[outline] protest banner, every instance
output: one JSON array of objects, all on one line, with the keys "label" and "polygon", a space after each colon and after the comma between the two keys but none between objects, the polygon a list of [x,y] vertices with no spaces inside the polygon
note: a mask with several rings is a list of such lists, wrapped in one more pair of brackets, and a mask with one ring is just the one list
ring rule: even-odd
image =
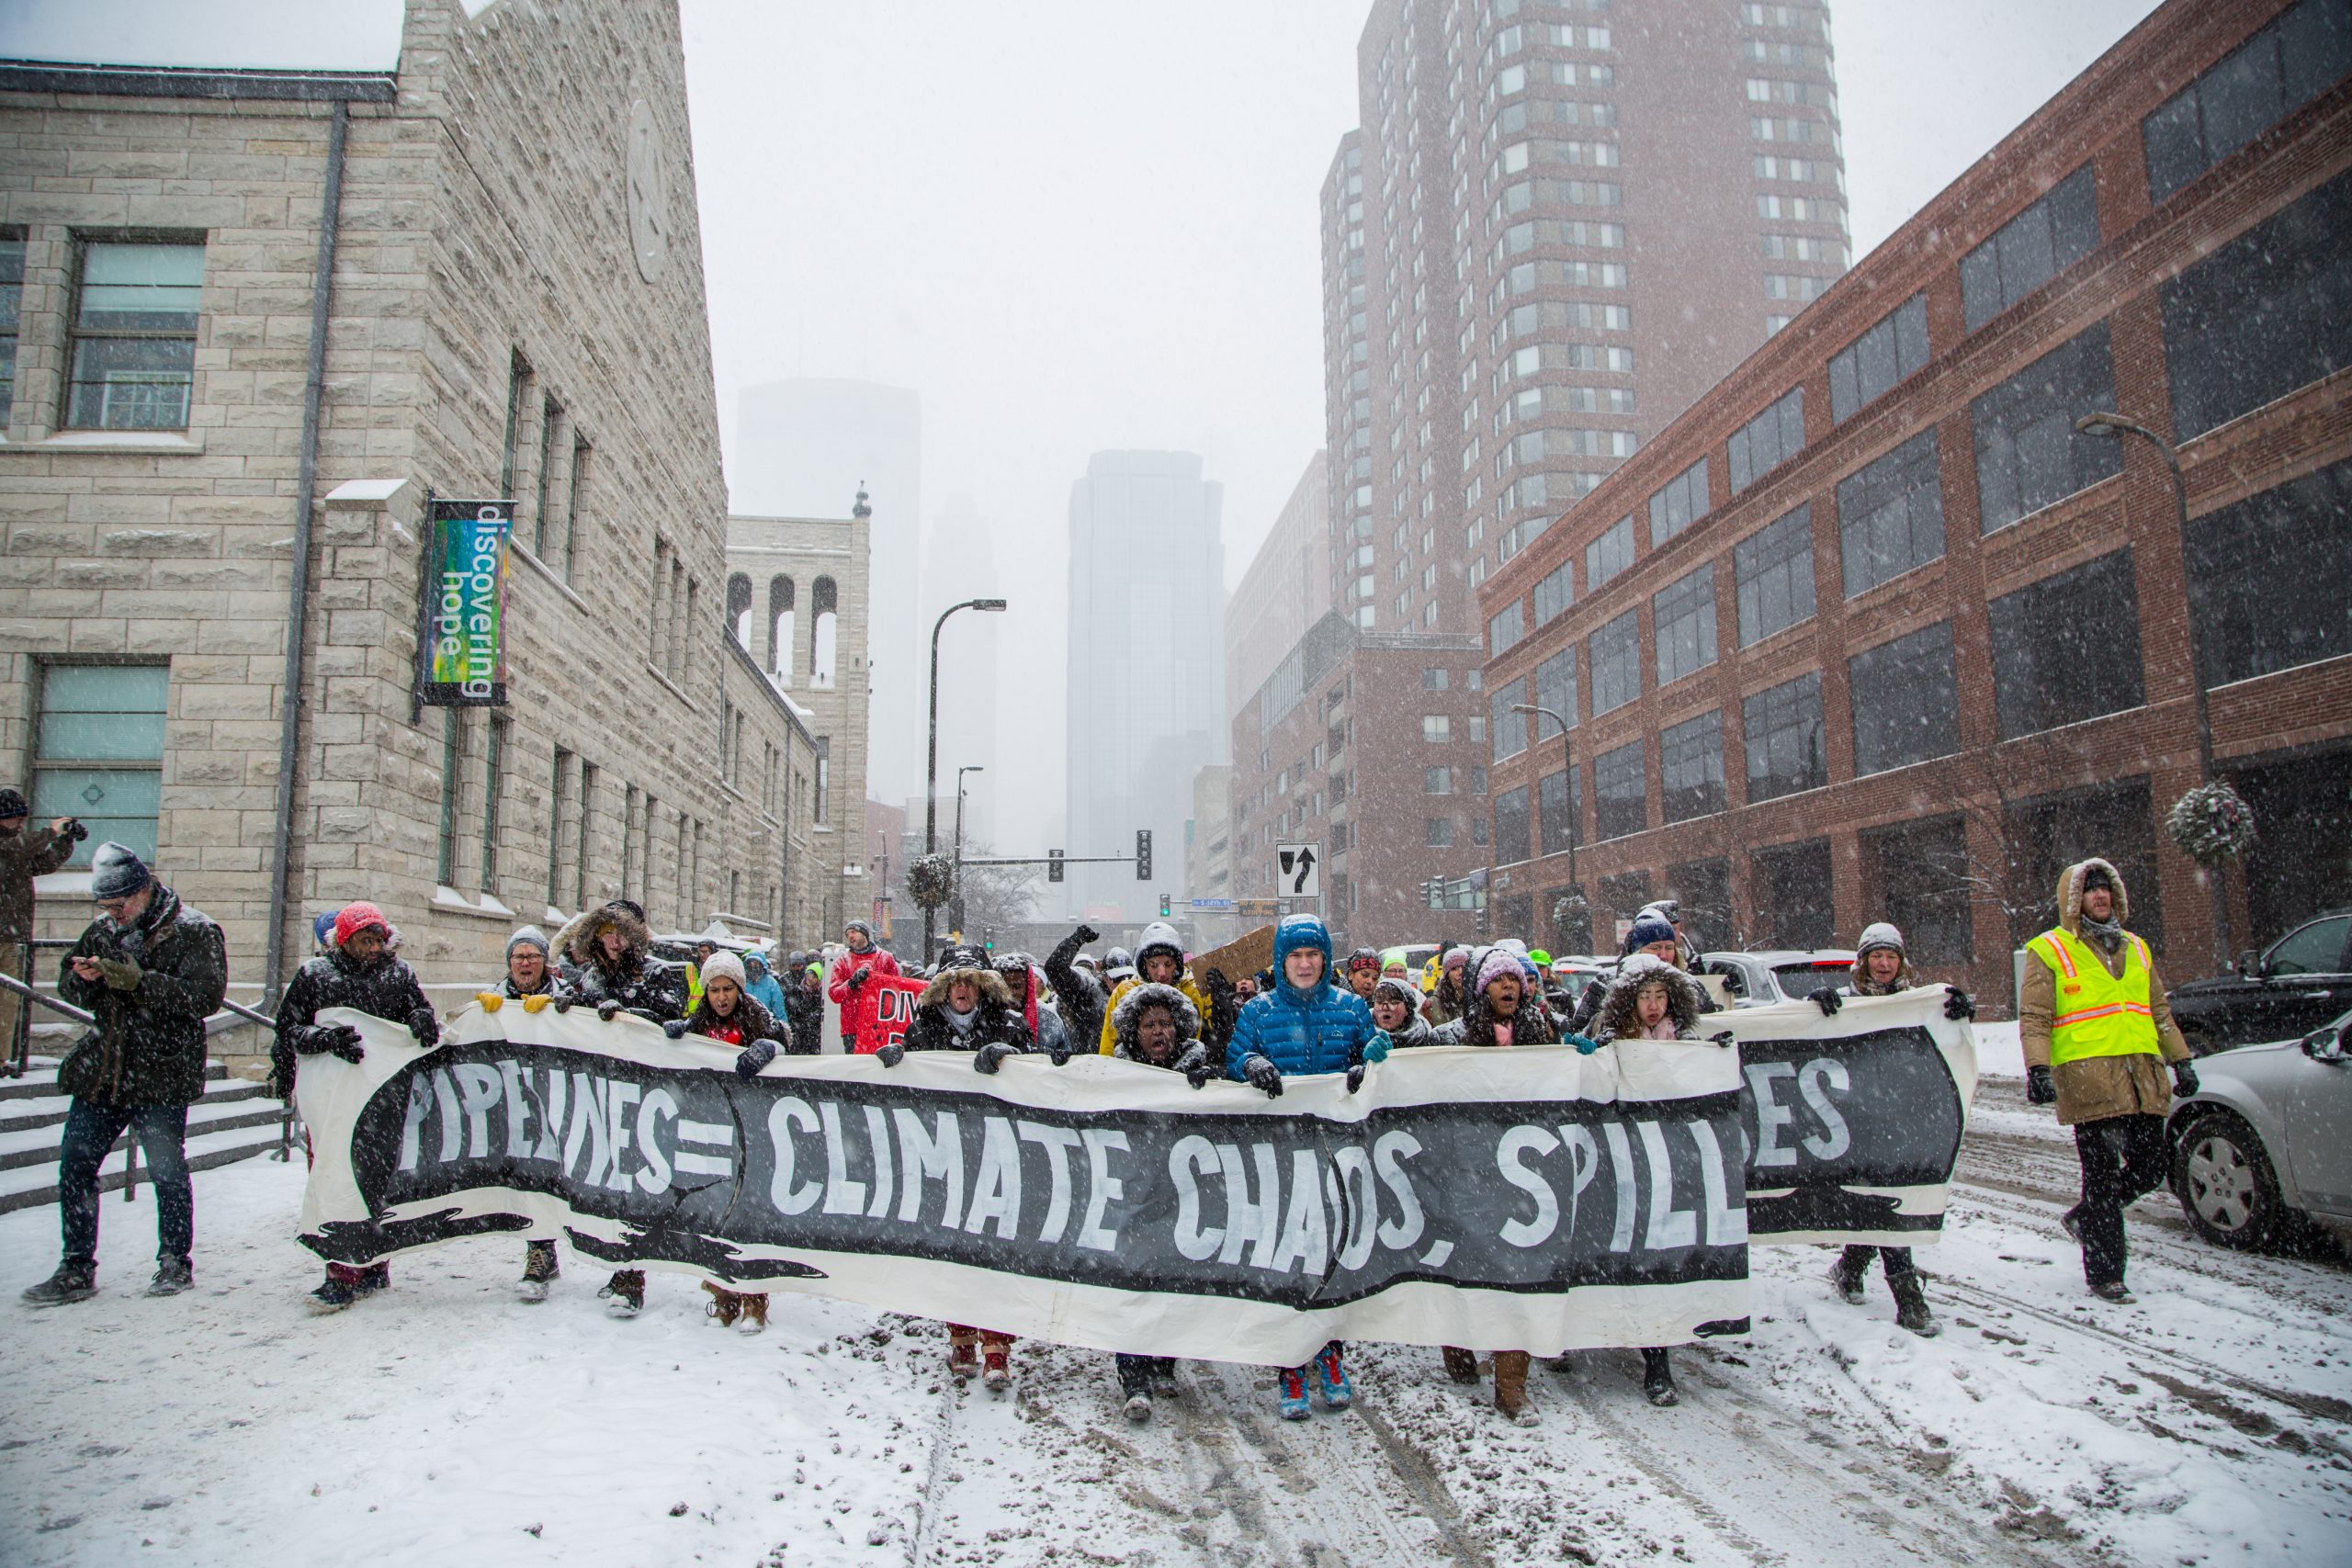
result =
[{"label": "protest banner", "polygon": [[858,1055],[869,1055],[899,1042],[910,1023],[926,982],[920,978],[871,974],[856,989],[852,1000]]}]

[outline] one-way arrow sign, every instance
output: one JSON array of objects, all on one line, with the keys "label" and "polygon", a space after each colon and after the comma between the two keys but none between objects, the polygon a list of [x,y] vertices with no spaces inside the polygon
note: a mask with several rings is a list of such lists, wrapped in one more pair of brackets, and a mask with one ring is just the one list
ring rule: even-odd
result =
[{"label": "one-way arrow sign", "polygon": [[1320,897],[1319,845],[1311,843],[1278,844],[1278,894],[1291,897]]}]

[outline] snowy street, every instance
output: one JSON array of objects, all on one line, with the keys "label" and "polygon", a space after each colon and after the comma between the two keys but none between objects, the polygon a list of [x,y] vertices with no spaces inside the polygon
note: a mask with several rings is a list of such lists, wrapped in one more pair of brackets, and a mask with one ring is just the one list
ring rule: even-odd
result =
[{"label": "snowy street", "polygon": [[[1757,1248],[1753,1337],[1675,1351],[1684,1401],[1662,1412],[1642,1403],[1633,1351],[1587,1354],[1530,1378],[1542,1426],[1513,1428],[1421,1348],[1355,1347],[1356,1410],[1293,1425],[1274,1419],[1270,1376],[1252,1367],[1190,1363],[1149,1425],[1124,1420],[1106,1356],[1024,1343],[1007,1396],[950,1382],[939,1326],[780,1294],[767,1336],[746,1339],[706,1320],[701,1292],[657,1273],[643,1318],[610,1321],[593,1295],[601,1273],[571,1253],[549,1303],[518,1304],[519,1239],[469,1241],[395,1262],[393,1292],[323,1320],[301,1307],[316,1264],[291,1238],[301,1169],[254,1159],[198,1176],[198,1292],[175,1302],[145,1299],[153,1201],[106,1201],[99,1299],[76,1308],[0,1313],[10,1393],[0,1416],[0,1560],[12,1564],[309,1562],[327,1541],[387,1562],[498,1563],[1475,1563],[1984,1561],[2000,1562],[2352,1562],[2352,1280],[2341,1263],[2230,1255],[2193,1238],[2164,1195],[2132,1212],[2133,1308],[2094,1303],[2053,1214],[2072,1195],[2072,1145],[2002,1077],[1983,1087],[1944,1242],[1920,1254],[1944,1334],[1926,1342],[1899,1331],[1875,1270],[1862,1309],[1831,1295],[1822,1249]],[[12,1289],[50,1267],[57,1211],[44,1206],[0,1218],[0,1256]]]}]

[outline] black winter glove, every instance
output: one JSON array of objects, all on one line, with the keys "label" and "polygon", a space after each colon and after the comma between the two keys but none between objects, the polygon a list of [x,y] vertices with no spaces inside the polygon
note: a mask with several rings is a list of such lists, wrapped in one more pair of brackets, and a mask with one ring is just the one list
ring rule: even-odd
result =
[{"label": "black winter glove", "polygon": [[905,1050],[902,1044],[894,1043],[880,1048],[874,1054],[884,1068],[895,1067],[903,1060]]},{"label": "black winter glove", "polygon": [[570,990],[559,989],[554,996],[552,1005],[559,1014],[568,1013],[578,998]]},{"label": "black winter glove", "polygon": [[1046,1052],[1050,1064],[1057,1067],[1066,1066],[1072,1054],[1068,1043],[1067,1035],[1058,1038],[1057,1043],[1048,1047]]},{"label": "black winter glove", "polygon": [[673,1041],[681,1038],[687,1032],[687,1023],[683,1018],[662,1021],[661,1027],[665,1036]]},{"label": "black winter glove", "polygon": [[1366,1077],[1367,1067],[1364,1063],[1358,1063],[1346,1069],[1346,1085],[1348,1092],[1351,1094],[1359,1092]]},{"label": "black winter glove", "polygon": [[1001,1043],[991,1043],[982,1046],[975,1053],[974,1065],[976,1072],[992,1076],[998,1071],[1001,1062],[1008,1057],[1019,1054],[1013,1047]]},{"label": "black winter glove", "polygon": [[1724,1030],[1709,1036],[1710,1041],[1720,1047],[1730,1048],[1736,1043],[1736,1036],[1731,1030]]},{"label": "black winter glove", "polygon": [[771,1039],[763,1038],[753,1041],[740,1052],[734,1065],[734,1069],[739,1077],[748,1080],[757,1076],[763,1068],[775,1059],[777,1053],[776,1043]]},{"label": "black winter glove", "polygon": [[360,1031],[350,1025],[314,1025],[296,1035],[294,1041],[296,1051],[304,1055],[334,1054],[347,1046],[357,1047],[361,1040]]},{"label": "black winter glove", "polygon": [[1244,1077],[1250,1084],[1264,1092],[1271,1098],[1279,1098],[1283,1091],[1283,1077],[1278,1067],[1265,1055],[1260,1054],[1250,1056],[1243,1065]]},{"label": "black winter glove", "polygon": [[871,972],[871,965],[861,965],[853,972],[847,982],[848,988],[854,991],[862,987],[869,978]]},{"label": "black winter glove", "polygon": [[1824,1016],[1835,1016],[1842,1008],[1842,998],[1837,988],[1825,987],[1817,988],[1809,993],[1808,999],[1816,1005]]},{"label": "black winter glove", "polygon": [[616,1000],[608,998],[598,1003],[595,1010],[600,1021],[610,1022],[623,1010],[621,1003]]},{"label": "black winter glove", "polygon": [[1101,933],[1089,925],[1081,924],[1073,933],[1080,946],[1090,945],[1101,940]]},{"label": "black winter glove", "polygon": [[1972,1020],[1976,1016],[1976,1007],[1972,998],[1963,990],[1958,987],[1949,987],[1943,1009],[1946,1018],[1952,1021]]},{"label": "black winter glove", "polygon": [[2186,1097],[2196,1095],[2199,1090],[2199,1079],[2192,1063],[2187,1060],[2171,1063],[2171,1072],[2176,1094]]},{"label": "black winter glove", "polygon": [[2046,1066],[2031,1066],[2027,1069],[2026,1099],[2030,1105],[2047,1105],[2054,1103],[2057,1094],[2052,1069]]},{"label": "black winter glove", "polygon": [[428,1005],[413,1010],[405,1021],[407,1026],[420,1045],[429,1049],[437,1045],[442,1036],[438,1018]]},{"label": "black winter glove", "polygon": [[335,1032],[339,1037],[334,1044],[328,1047],[329,1053],[351,1064],[357,1065],[364,1059],[365,1053],[359,1031],[348,1026],[339,1026]]},{"label": "black winter glove", "polygon": [[1197,1089],[1203,1088],[1215,1070],[1211,1063],[1204,1044],[1195,1042],[1172,1065],[1174,1070],[1183,1073],[1192,1088]]}]

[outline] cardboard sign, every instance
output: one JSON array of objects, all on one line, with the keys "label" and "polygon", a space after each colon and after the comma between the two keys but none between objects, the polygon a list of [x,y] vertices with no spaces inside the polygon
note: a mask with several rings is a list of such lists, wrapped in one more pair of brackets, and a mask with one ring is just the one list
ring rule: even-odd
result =
[{"label": "cardboard sign", "polygon": [[874,975],[854,993],[856,1054],[871,1054],[899,1041],[913,1019],[919,997],[927,983],[922,979]]},{"label": "cardboard sign", "polygon": [[1272,966],[1275,928],[1272,924],[1258,928],[1215,950],[1194,954],[1191,962],[1191,974],[1198,980],[1204,979],[1209,968],[1217,968],[1229,979],[1237,980]]}]

